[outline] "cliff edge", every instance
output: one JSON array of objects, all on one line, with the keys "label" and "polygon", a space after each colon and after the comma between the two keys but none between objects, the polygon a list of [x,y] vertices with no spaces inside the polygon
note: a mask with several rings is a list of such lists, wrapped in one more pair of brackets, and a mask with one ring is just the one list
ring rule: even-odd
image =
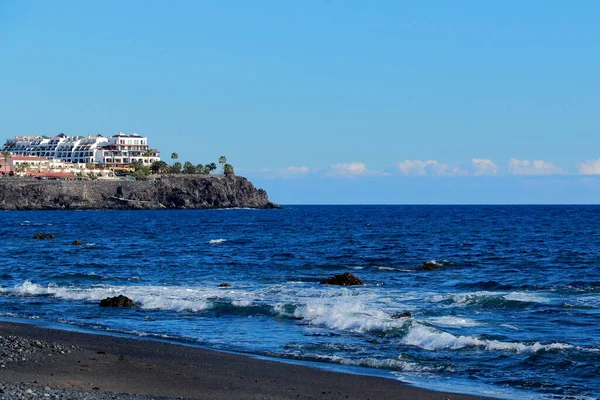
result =
[{"label": "cliff edge", "polygon": [[0,179],[0,210],[54,210],[83,209],[190,209],[233,208],[237,207],[266,209],[279,207],[275,204],[270,202],[264,189],[257,189],[244,177],[232,176],[164,175],[148,181],[110,181],[106,180],[66,181],[41,181],[30,179],[18,179],[4,178]]}]

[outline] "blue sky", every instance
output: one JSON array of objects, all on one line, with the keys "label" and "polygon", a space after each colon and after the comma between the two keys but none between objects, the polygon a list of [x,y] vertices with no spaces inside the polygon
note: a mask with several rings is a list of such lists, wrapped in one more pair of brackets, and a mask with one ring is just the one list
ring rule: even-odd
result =
[{"label": "blue sky", "polygon": [[0,140],[16,135],[136,132],[148,136],[152,146],[160,149],[165,159],[175,150],[183,161],[205,163],[226,155],[237,171],[268,191],[274,202],[292,203],[598,203],[600,191],[600,1],[422,1],[171,1],[52,1],[5,0],[0,2]]}]

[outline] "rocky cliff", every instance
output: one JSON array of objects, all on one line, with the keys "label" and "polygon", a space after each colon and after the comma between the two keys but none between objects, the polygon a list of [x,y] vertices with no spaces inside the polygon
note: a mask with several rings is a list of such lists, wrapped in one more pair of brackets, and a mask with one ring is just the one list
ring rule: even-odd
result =
[{"label": "rocky cliff", "polygon": [[143,181],[109,181],[105,180],[85,181],[42,181],[20,178],[0,178],[0,210],[39,210],[90,209],[196,209],[246,207],[253,208],[277,208],[278,206],[270,202],[265,191],[254,187],[252,183],[243,177],[183,175],[164,175],[153,180]]}]

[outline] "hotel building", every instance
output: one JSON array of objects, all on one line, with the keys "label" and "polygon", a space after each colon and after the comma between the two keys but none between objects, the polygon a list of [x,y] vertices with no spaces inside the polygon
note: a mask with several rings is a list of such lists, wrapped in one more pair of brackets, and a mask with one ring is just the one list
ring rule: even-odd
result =
[{"label": "hotel building", "polygon": [[148,166],[156,161],[160,161],[160,151],[149,148],[147,138],[135,133],[129,134],[119,133],[110,137],[105,137],[100,135],[83,137],[75,136],[70,137],[62,133],[54,137],[50,138],[38,136],[20,136],[8,139],[0,151],[8,151],[15,155],[38,157],[72,163],[91,164],[112,167],[127,167],[134,162],[139,162]]}]

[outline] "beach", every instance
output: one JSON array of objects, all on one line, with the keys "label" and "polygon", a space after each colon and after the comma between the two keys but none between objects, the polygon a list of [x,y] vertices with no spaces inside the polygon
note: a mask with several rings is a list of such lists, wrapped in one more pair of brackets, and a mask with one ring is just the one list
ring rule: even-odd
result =
[{"label": "beach", "polygon": [[[4,362],[9,345],[4,347],[0,380],[3,389],[0,397],[5,398],[12,388],[18,387],[25,392],[27,398],[34,398],[37,392],[41,398],[87,398],[92,399],[117,398],[264,399],[434,399],[468,400],[482,397],[436,392],[416,388],[391,379],[331,372],[303,366],[258,359],[241,355],[214,351],[162,342],[50,329],[27,324],[0,322],[0,336],[19,343],[17,351],[25,353],[25,361],[14,356],[12,361]],[[29,346],[37,350],[28,350]]]}]

